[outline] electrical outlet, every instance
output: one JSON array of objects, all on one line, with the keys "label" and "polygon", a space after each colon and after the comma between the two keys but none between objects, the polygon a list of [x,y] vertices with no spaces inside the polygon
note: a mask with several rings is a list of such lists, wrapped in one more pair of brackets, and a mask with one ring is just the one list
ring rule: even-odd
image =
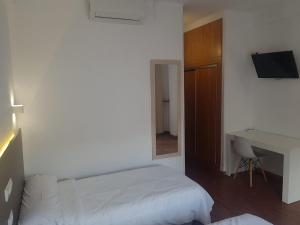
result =
[{"label": "electrical outlet", "polygon": [[5,198],[5,202],[9,202],[8,201],[12,192],[13,186],[13,182],[11,178],[10,178],[8,182],[4,191]]},{"label": "electrical outlet", "polygon": [[13,225],[13,220],[14,220],[13,216],[13,212],[11,209],[10,214],[8,220],[8,225]]}]

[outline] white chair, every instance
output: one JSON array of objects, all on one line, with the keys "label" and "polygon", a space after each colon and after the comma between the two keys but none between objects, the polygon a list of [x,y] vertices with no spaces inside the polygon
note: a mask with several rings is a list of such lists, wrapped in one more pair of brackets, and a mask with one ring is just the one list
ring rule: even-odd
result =
[{"label": "white chair", "polygon": [[235,172],[234,179],[235,179],[238,173],[240,168],[246,165],[248,165],[250,178],[250,187],[254,186],[253,185],[253,170],[255,165],[259,166],[262,173],[265,181],[267,182],[267,180],[265,172],[262,167],[262,163],[260,159],[262,157],[266,155],[267,154],[263,154],[263,152],[259,151],[255,151],[255,150],[251,145],[251,144],[247,139],[240,137],[235,136],[234,138],[233,145],[235,152],[240,156],[240,160],[238,162]]}]

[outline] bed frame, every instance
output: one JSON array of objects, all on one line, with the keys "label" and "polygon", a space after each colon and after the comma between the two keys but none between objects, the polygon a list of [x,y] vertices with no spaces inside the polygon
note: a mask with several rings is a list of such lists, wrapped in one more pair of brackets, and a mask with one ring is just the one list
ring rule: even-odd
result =
[{"label": "bed frame", "polygon": [[[14,139],[10,143],[5,152],[0,159],[0,224],[2,225],[7,224],[8,219],[11,211],[13,212],[13,225],[18,225],[18,220],[22,198],[24,186],[24,165],[23,160],[22,137],[21,130],[19,130]],[[8,201],[9,202],[5,202],[4,191],[7,184],[9,180],[10,177],[13,182],[13,186],[11,195]]]}]

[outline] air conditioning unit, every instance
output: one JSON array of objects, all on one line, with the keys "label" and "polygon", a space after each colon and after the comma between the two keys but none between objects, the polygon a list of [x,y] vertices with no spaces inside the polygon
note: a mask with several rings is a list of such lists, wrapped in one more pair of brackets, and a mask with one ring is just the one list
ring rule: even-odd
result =
[{"label": "air conditioning unit", "polygon": [[145,17],[146,11],[146,5],[145,0],[90,0],[90,16],[91,20],[111,22],[128,23],[132,23],[137,24],[142,23]]}]

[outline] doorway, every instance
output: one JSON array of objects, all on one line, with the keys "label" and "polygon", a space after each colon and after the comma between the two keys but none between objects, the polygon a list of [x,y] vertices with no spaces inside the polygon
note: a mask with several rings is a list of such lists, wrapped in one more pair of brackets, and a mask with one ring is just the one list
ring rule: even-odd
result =
[{"label": "doorway", "polygon": [[185,47],[185,70],[184,77],[185,99],[185,140],[186,162],[186,171],[188,175],[198,170],[204,169],[216,172],[220,172],[221,146],[221,133],[222,89],[222,20],[220,19],[185,33],[184,39]]}]

